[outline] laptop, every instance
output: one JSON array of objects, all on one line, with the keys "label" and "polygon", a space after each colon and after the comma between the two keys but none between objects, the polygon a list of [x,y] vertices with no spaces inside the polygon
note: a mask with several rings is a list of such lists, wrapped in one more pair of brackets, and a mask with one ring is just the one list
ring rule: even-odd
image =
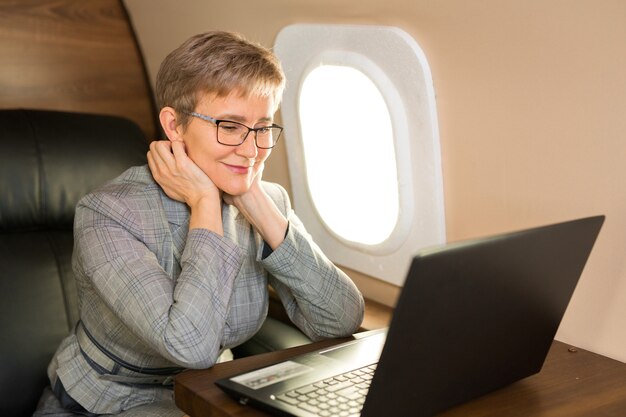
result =
[{"label": "laptop", "polygon": [[421,251],[413,258],[389,328],[360,335],[348,342],[245,373],[218,380],[216,385],[243,403],[248,403],[276,415],[309,417],[342,415],[355,416],[430,416],[539,372],[603,223],[605,216],[595,216],[491,237],[459,242]]}]

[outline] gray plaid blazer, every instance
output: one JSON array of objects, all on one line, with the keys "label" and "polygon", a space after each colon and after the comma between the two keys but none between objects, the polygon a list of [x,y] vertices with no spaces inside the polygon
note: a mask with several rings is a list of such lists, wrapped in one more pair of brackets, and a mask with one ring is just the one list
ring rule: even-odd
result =
[{"label": "gray plaid blazer", "polygon": [[48,372],[52,385],[59,379],[70,396],[92,413],[118,413],[139,405],[172,399],[171,381],[174,374],[184,368],[207,368],[213,365],[222,351],[242,343],[254,335],[266,317],[268,308],[268,283],[275,289],[292,321],[312,340],[350,335],[357,330],[362,320],[364,306],[361,294],[349,278],[329,261],[314,243],[292,210],[285,190],[277,184],[263,182],[264,188],[290,223],[284,243],[263,259],[264,242],[234,206],[224,204],[222,209],[224,237],[203,229],[188,230],[189,210],[186,205],[168,198],[154,181],[147,166],[131,168],[119,177],[81,200],[77,206],[74,229],[75,241],[73,264],[80,300],[80,321],[74,332],[63,341],[50,364]]}]

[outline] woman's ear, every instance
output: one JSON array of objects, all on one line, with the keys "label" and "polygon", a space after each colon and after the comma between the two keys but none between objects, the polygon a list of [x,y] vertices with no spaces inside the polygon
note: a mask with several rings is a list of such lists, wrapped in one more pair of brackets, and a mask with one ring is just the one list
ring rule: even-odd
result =
[{"label": "woman's ear", "polygon": [[183,129],[181,125],[178,120],[178,116],[175,109],[171,107],[163,107],[159,114],[159,120],[165,134],[170,141],[183,141]]}]

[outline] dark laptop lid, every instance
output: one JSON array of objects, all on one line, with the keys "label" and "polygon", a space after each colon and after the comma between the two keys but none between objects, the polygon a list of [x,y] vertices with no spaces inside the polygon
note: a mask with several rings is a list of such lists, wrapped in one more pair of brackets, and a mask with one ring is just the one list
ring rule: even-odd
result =
[{"label": "dark laptop lid", "polygon": [[383,352],[363,410],[363,416],[400,415],[427,416],[484,394],[540,371],[557,330],[604,220],[604,215],[449,245],[423,252],[414,258],[392,320]]},{"label": "dark laptop lid", "polygon": [[[395,416],[428,416],[492,391],[540,371],[558,327],[604,220],[603,215],[447,245],[422,251],[414,257],[387,333],[379,333],[323,351],[305,354],[279,364],[215,382],[234,397],[279,415],[311,416],[307,412],[274,401],[274,395],[311,382],[321,375],[335,375],[376,360],[382,347],[378,365],[361,414],[366,417]],[[247,379],[264,382],[252,388],[242,381]]]}]

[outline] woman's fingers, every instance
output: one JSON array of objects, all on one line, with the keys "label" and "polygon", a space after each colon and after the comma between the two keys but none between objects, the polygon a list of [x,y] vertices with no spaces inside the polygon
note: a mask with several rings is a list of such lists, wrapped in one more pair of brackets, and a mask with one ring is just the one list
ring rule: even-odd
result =
[{"label": "woman's fingers", "polygon": [[170,198],[192,205],[203,196],[209,194],[219,199],[219,191],[208,177],[187,154],[184,143],[179,141],[157,141],[151,143],[148,155],[148,164],[155,180]]},{"label": "woman's fingers", "polygon": [[175,141],[177,142],[172,142],[170,148],[172,153],[175,160],[178,164],[185,163],[189,158],[186,152],[185,146],[183,142],[181,141]]},{"label": "woman's fingers", "polygon": [[168,166],[165,158],[167,153],[171,153],[168,148],[169,147],[168,142],[170,141],[153,141],[150,145],[150,149],[148,153],[148,160],[149,166],[153,174],[162,174],[163,170],[167,168]]}]

